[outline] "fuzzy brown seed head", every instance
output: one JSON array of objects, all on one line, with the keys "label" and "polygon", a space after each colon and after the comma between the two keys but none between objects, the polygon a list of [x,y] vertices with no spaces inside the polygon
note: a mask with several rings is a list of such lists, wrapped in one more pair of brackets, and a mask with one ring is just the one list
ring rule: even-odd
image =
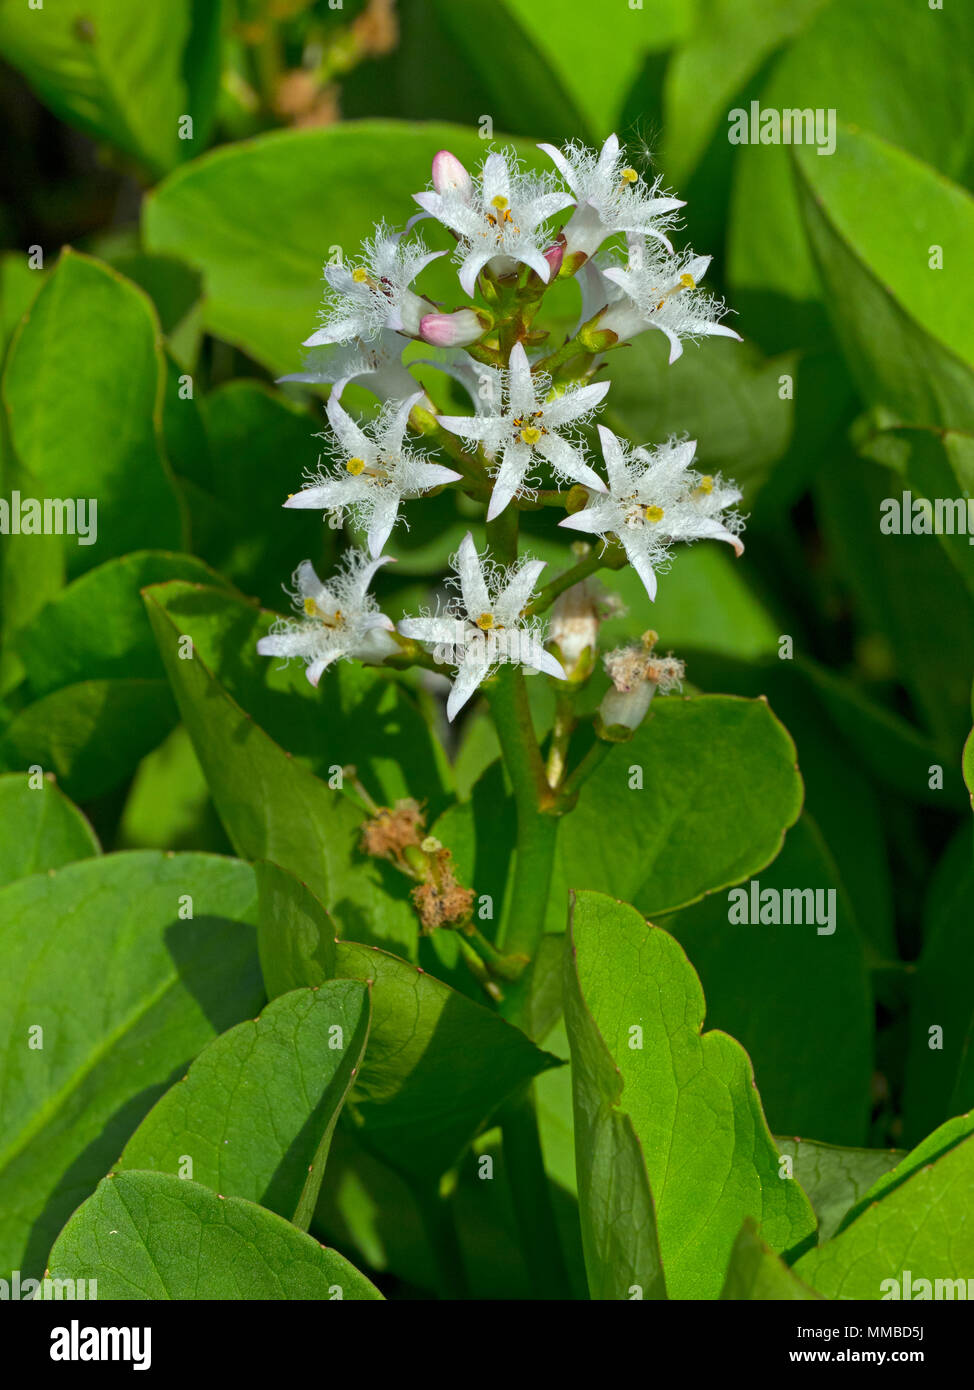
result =
[{"label": "fuzzy brown seed head", "polygon": [[436,853],[432,866],[431,876],[412,890],[411,899],[420,918],[422,933],[429,934],[440,927],[455,927],[468,918],[473,908],[474,893],[457,883],[450,861],[451,855],[449,850],[444,849]]},{"label": "fuzzy brown seed head", "polygon": [[363,824],[360,845],[363,852],[402,864],[404,850],[410,846],[420,847],[425,836],[425,815],[419,803],[410,797],[397,802],[393,808],[381,808],[378,813]]}]

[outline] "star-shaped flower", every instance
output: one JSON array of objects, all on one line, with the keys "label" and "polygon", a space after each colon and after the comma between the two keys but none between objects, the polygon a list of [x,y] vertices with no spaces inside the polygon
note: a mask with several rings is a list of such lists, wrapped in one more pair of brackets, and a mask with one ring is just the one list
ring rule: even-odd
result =
[{"label": "star-shaped flower", "polygon": [[[278,382],[294,382],[318,385],[331,383],[335,388],[333,393],[337,399],[348,382],[358,381],[382,401],[401,399],[414,393],[417,383],[401,360],[408,340],[393,330],[385,329],[367,342],[356,338],[346,344],[327,344],[314,348],[306,354],[304,370],[277,378]],[[426,408],[434,409],[432,402],[426,400]]]},{"label": "star-shaped flower", "polygon": [[731,544],[739,557],[744,547],[738,536],[744,520],[736,511],[726,510],[741,500],[741,492],[731,484],[726,486],[719,475],[704,475],[691,468],[697,443],[672,440],[655,448],[628,448],[608,428],[598,426],[609,480],[609,495],[592,497],[585,509],[568,516],[559,524],[569,529],[592,533],[604,539],[615,534],[653,600],[657,589],[656,571],[666,563],[672,543],[703,538],[719,539]]},{"label": "star-shaped flower", "polygon": [[369,551],[373,558],[380,554],[398,518],[401,500],[415,498],[435,487],[460,479],[462,475],[441,465],[429,462],[427,456],[404,442],[410,411],[424,396],[420,391],[402,401],[390,402],[367,431],[354,421],[333,393],[326,406],[333,437],[331,447],[339,462],[331,471],[323,470],[312,477],[310,485],[284,502],[285,507],[329,511],[348,509],[368,532]]},{"label": "star-shaped flower", "polygon": [[323,671],[337,659],[356,659],[368,663],[379,663],[400,648],[398,642],[389,634],[395,630],[392,622],[379,608],[368,587],[376,570],[394,558],[388,555],[371,561],[363,551],[351,549],[343,556],[342,567],[326,587],[318,578],[310,561],[304,561],[293,575],[295,608],[304,615],[301,619],[279,619],[257,645],[259,654],[287,659],[300,656],[307,664],[306,675],[312,685],[317,686]]},{"label": "star-shaped flower", "polygon": [[439,423],[460,436],[482,442],[489,457],[501,454],[486,519],[493,520],[512,501],[538,457],[547,461],[559,477],[584,484],[596,491],[605,491],[605,484],[586,462],[582,445],[565,437],[564,432],[567,426],[575,426],[600,404],[609,388],[609,382],[571,387],[549,398],[551,379],[544,373],[533,374],[522,343],[517,343],[511,351],[508,371],[502,379],[502,400],[470,416],[438,416]]},{"label": "star-shaped flower", "polygon": [[544,649],[544,623],[539,619],[526,619],[522,616],[545,562],[525,559],[505,571],[478,553],[468,532],[451,562],[458,576],[453,582],[460,591],[443,614],[402,619],[398,629],[407,638],[435,645],[441,658],[458,668],[447,704],[447,717],[451,720],[499,664],[517,663],[563,680],[566,675],[560,663]]},{"label": "star-shaped flower", "polygon": [[364,244],[362,257],[356,265],[326,264],[322,275],[331,290],[321,314],[321,327],[304,342],[307,348],[359,339],[368,344],[388,329],[413,337],[419,337],[420,322],[433,306],[409,287],[427,264],[446,252],[430,252],[421,240],[403,241],[403,233],[392,231],[380,222],[372,239]]},{"label": "star-shaped flower", "polygon": [[674,212],[685,202],[668,196],[659,196],[660,180],[647,187],[636,169],[628,165],[617,136],[613,134],[605,142],[600,153],[573,142],[562,151],[549,144],[538,145],[554,162],[574,195],[575,209],[563,232],[565,240],[564,255],[567,271],[572,274],[584,260],[592,256],[607,237],[620,232],[639,234],[655,238],[672,254],[672,247],[664,232],[675,224]]},{"label": "star-shaped flower", "polygon": [[573,201],[570,194],[556,188],[553,177],[524,172],[513,153],[489,153],[478,177],[473,179],[458,159],[447,151],[440,151],[433,161],[433,190],[414,194],[417,204],[458,236],[459,283],[472,298],[479,273],[487,264],[498,275],[512,274],[520,262],[531,267],[546,284],[552,268],[544,253],[548,239],[545,223]]},{"label": "star-shaped flower", "polygon": [[603,279],[615,286],[615,294],[610,289],[606,308],[585,333],[611,333],[621,343],[650,328],[663,331],[670,343],[669,362],[673,362],[683,353],[682,340],[717,335],[740,339],[740,335],[718,320],[727,312],[724,303],[697,287],[712,261],[710,257],[699,257],[688,251],[679,256],[669,256],[647,243],[645,237],[629,237],[629,257],[626,266],[614,265],[601,271]]}]

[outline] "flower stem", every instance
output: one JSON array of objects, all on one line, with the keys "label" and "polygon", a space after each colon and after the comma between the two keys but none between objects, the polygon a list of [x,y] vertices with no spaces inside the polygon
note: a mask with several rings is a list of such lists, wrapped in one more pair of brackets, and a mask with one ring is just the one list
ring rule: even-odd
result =
[{"label": "flower stem", "polygon": [[544,612],[561,593],[587,578],[602,568],[619,569],[626,564],[625,552],[618,546],[611,545],[599,551],[594,549],[586,556],[573,566],[539,590],[537,598],[524,609],[525,616],[533,616]]}]

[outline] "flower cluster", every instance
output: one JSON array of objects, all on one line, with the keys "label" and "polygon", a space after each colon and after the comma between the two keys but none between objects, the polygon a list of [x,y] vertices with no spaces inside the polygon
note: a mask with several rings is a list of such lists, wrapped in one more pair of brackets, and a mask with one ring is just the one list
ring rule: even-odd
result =
[{"label": "flower cluster", "polygon": [[[407,523],[405,505],[450,486],[486,503],[487,534],[510,509],[563,506],[562,526],[598,537],[602,552],[580,563],[579,586],[602,564],[631,563],[652,600],[675,543],[720,538],[741,554],[739,490],[693,466],[696,444],[685,439],[634,447],[600,424],[601,464],[591,447],[589,426],[610,390],[609,379],[596,379],[614,348],[653,328],[667,336],[673,363],[686,339],[738,335],[724,323],[725,305],[699,286],[711,262],[671,243],[682,203],[631,164],[614,135],[601,148],[539,146],[553,167],[528,170],[512,151],[491,151],[475,173],[447,150],[434,156],[430,186],[414,195],[420,210],[401,231],[380,223],[355,259],[325,265],[326,292],[318,329],[306,340],[306,369],[283,380],[331,385],[320,462],[284,506],[317,510],[337,523],[347,516],[366,536],[367,550],[349,549],[336,576],[325,586],[306,561],[294,576],[297,618],[280,620],[258,646],[261,654],[304,658],[312,684],[335,659],[444,662],[456,669],[446,713],[451,720],[500,664],[513,663],[577,685],[593,669],[599,618],[577,652],[562,631],[564,615],[592,608],[591,590],[557,581],[535,595],[543,562],[523,557],[504,568],[467,533],[453,558],[455,594],[437,610],[391,623],[368,590],[395,526]],[[450,233],[459,286],[471,302],[444,307],[420,291],[416,280],[449,250],[432,250],[413,225],[433,222]],[[550,284],[574,278],[580,289],[578,328],[560,347],[549,345],[537,317]],[[463,387],[472,403],[468,414],[439,410],[403,355],[413,342],[430,345],[437,359],[426,362]],[[645,646],[611,654],[608,667],[616,695],[630,697],[615,677],[634,650],[645,668],[635,704],[649,705],[643,687],[669,689],[668,666],[650,663]],[[341,402],[346,385],[354,380],[380,402],[373,419],[357,421]],[[549,639],[541,613],[556,599],[556,631]]]}]

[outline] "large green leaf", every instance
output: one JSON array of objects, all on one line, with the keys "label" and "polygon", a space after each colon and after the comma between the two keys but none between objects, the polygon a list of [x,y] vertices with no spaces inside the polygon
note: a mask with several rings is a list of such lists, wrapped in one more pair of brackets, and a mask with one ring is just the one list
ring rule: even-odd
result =
[{"label": "large green leaf", "polygon": [[[486,146],[474,130],[454,125],[364,121],[313,129],[275,133],[225,147],[176,172],[147,198],[143,232],[149,249],[174,255],[203,270],[205,291],[204,320],[209,331],[241,347],[274,372],[294,372],[301,366],[300,345],[314,328],[321,295],[321,268],[336,245],[350,258],[369,234],[379,213],[392,225],[401,226],[417,210],[411,195],[429,185],[432,156],[446,146],[470,167],[483,160]],[[419,287],[436,298],[461,298],[447,257],[424,275]],[[517,148],[537,167],[551,165],[530,142],[521,142]],[[341,197],[332,197],[328,189],[341,189]]]},{"label": "large green leaf", "polygon": [[[582,1242],[590,1296],[595,1299],[667,1298],[654,1203],[643,1149],[629,1112],[631,1096],[623,1096],[625,1082],[582,991],[576,960],[577,948],[573,943],[565,967],[564,998],[566,1025],[572,1057],[571,1071],[577,1186]],[[576,901],[576,913],[584,914],[591,905],[583,893]],[[551,1126],[547,1129],[551,1151]]]},{"label": "large green leaf", "polygon": [[169,579],[221,585],[222,579],[204,564],[188,555],[144,550],[110,560],[79,577],[46,606],[18,633],[18,645],[33,694],[39,697],[70,683],[95,679],[163,679],[165,674],[140,594],[142,587]]},{"label": "large green leaf", "polygon": [[974,916],[974,864],[972,858],[970,825],[963,825],[935,869],[924,910],[923,947],[912,984],[909,1025],[910,1033],[904,1101],[904,1120],[907,1138],[916,1142],[945,1120],[954,1110],[974,1106],[974,1097],[954,1094],[974,1014],[970,983],[974,967],[974,940],[970,929]]},{"label": "large green leaf", "polygon": [[150,601],[162,605],[181,637],[191,637],[195,655],[211,669],[225,691],[302,766],[326,779],[344,765],[352,764],[369,793],[386,803],[410,795],[427,803],[434,815],[445,800],[443,778],[448,772],[442,753],[407,689],[390,673],[351,662],[337,662],[316,688],[308,684],[301,661],[285,664],[257,653],[257,644],[275,617],[227,592],[183,583],[173,583],[153,588]]},{"label": "large green leaf", "polygon": [[468,1142],[498,1106],[534,1076],[559,1062],[498,1016],[409,963],[381,950],[335,939],[331,920],[307,888],[274,865],[260,865],[260,957],[269,994],[324,982],[333,970],[338,978],[364,980],[372,989],[372,1019],[368,1048],[348,1107],[365,1145],[399,1171],[421,1180],[435,1178],[454,1165]]},{"label": "large green leaf", "polygon": [[336,1121],[365,1049],[370,1011],[368,989],[354,982],[331,981],[312,989],[297,990],[273,1000],[258,1019],[241,1023],[204,1048],[187,1073],[150,1111],[126,1146],[115,1169],[150,1170],[192,1179],[225,1196],[243,1197],[271,1209],[306,1231],[316,1202]]},{"label": "large green leaf", "polygon": [[[0,45],[8,62],[18,68],[54,113],[97,139],[105,140],[157,175],[205,143],[216,94],[220,4],[215,0],[149,0],[135,9],[106,0],[60,0],[42,7],[8,3],[0,7]],[[193,117],[192,138],[180,139],[180,120]]]},{"label": "large green leaf", "polygon": [[608,420],[615,416],[625,425],[620,432],[641,442],[657,442],[686,431],[696,442],[700,467],[731,475],[742,489],[748,504],[776,461],[786,453],[795,432],[795,400],[780,397],[779,377],[787,374],[794,384],[798,363],[794,353],[767,360],[751,344],[715,339],[687,350],[676,367],[668,368],[666,345],[661,334],[645,333],[607,360],[612,386],[604,408]]},{"label": "large green leaf", "polygon": [[76,800],[87,801],[114,787],[133,772],[140,759],[160,744],[176,723],[177,713],[168,685],[164,680],[111,679],[87,681],[65,686],[26,706],[12,719],[0,737],[0,771],[35,766],[54,773],[67,792]]},{"label": "large green leaf", "polygon": [[[809,1241],[815,1226],[812,1209],[798,1184],[780,1175],[778,1155],[766,1124],[748,1056],[736,1041],[720,1031],[701,1032],[706,1007],[700,982],[678,943],[631,907],[596,893],[577,893],[570,929],[577,988],[623,1082],[618,1104],[631,1121],[633,1135],[641,1147],[656,1208],[659,1243],[669,1296],[676,1298],[713,1298],[719,1293],[741,1224],[748,1215],[759,1221],[764,1238],[775,1251],[788,1252]],[[605,1141],[595,1155],[583,1145],[586,1131],[578,1124],[576,1144],[580,1199],[588,1209],[582,1227],[610,1207],[613,1184],[629,1189],[635,1152],[632,1141],[616,1155]],[[588,1043],[570,1014],[568,1020],[578,1116]],[[589,1196],[583,1196],[592,1181],[598,1184]],[[626,1227],[620,1223],[619,1239],[627,1237]]]},{"label": "large green leaf", "polygon": [[49,777],[38,779],[25,773],[0,776],[0,887],[14,880],[100,854],[100,847],[92,827],[83,815],[63,794]]},{"label": "large green leaf", "polygon": [[[760,82],[740,94],[742,107],[757,99],[762,110],[808,109],[835,112],[845,128],[855,125],[897,145],[961,183],[971,165],[974,97],[961,60],[974,43],[974,16],[969,7],[956,5],[934,10],[910,0],[845,0],[826,6]],[[733,302],[753,335],[770,351],[821,343],[824,324],[823,291],[808,248],[791,168],[794,148],[778,143],[734,146],[734,181],[728,251]],[[890,223],[902,229],[914,226],[924,210],[908,205],[897,188]],[[814,158],[819,165],[842,165],[846,157],[846,130],[840,132],[834,154]],[[863,216],[873,218],[881,209],[862,207]],[[925,253],[916,266],[926,265]]]},{"label": "large green leaf", "polygon": [[[669,177],[682,187],[703,154],[718,123],[725,119],[732,97],[778,49],[801,32],[829,0],[741,0],[704,0],[692,29],[672,57],[665,76],[666,127],[663,165]],[[717,131],[717,139],[727,132]]]},{"label": "large green leaf", "polygon": [[221,1197],[202,1184],[155,1172],[122,1172],[104,1179],[59,1235],[49,1257],[49,1279],[96,1280],[100,1300],[302,1300],[377,1299],[382,1297],[372,1284],[339,1253],[327,1249],[276,1214],[238,1197]]},{"label": "large green leaf", "polygon": [[0,1100],[0,1264],[33,1272],[42,1266],[53,1235],[109,1168],[140,1119],[206,1041],[258,1009],[263,998],[252,926],[256,890],[252,870],[236,861],[203,855],[175,856],[149,851],[92,859],[8,885],[0,893],[0,937],[5,965],[0,984],[0,1023],[5,1072]]},{"label": "large green leaf", "polygon": [[848,1227],[875,1203],[897,1189],[915,1174],[926,1169],[945,1154],[965,1142],[974,1132],[974,1116],[969,1113],[948,1119],[929,1134],[914,1148],[907,1153],[897,1152],[897,1162],[878,1174],[869,1188],[857,1197],[856,1201],[844,1216],[840,1225],[840,1232]]},{"label": "large green leaf", "polygon": [[[698,972],[708,1001],[708,1022],[739,1040],[750,1055],[770,1126],[777,1133],[815,1134],[836,1143],[860,1143],[865,1137],[870,1115],[870,1080],[873,1070],[873,1005],[861,934],[843,885],[815,823],[806,815],[789,831],[783,849],[772,864],[741,886],[749,899],[746,925],[731,915],[728,895],[715,895],[661,923],[678,939]],[[812,889],[815,917],[800,924],[772,924],[751,920],[750,895]],[[841,1068],[821,1067],[821,1037],[825,1034],[844,1060]]]},{"label": "large green leaf", "polygon": [[[799,146],[796,155],[802,206],[810,241],[826,290],[825,301],[851,371],[866,402],[886,405],[906,422],[970,428],[974,395],[974,334],[964,295],[966,269],[974,255],[974,201],[967,192],[909,154],[866,132],[839,126],[840,155],[819,159],[813,147]],[[939,249],[942,265],[931,264]]]},{"label": "large green leaf", "polygon": [[777,1136],[776,1143],[780,1153],[791,1158],[795,1177],[809,1198],[818,1220],[818,1239],[820,1243],[831,1238],[852,1207],[868,1192],[875,1181],[891,1169],[904,1157],[903,1151],[839,1147],[810,1140]]},{"label": "large green leaf", "polygon": [[974,1138],[968,1138],[913,1172],[911,1176],[867,1207],[857,1219],[830,1240],[805,1254],[793,1267],[799,1277],[832,1299],[879,1299],[892,1295],[887,1280],[900,1281],[900,1297],[911,1297],[901,1290],[906,1271],[910,1271],[915,1290],[917,1280],[963,1279],[965,1288],[974,1260],[974,1229],[970,1220],[970,1193],[974,1175]]},{"label": "large green leaf", "polygon": [[733,1247],[724,1284],[720,1294],[720,1300],[743,1301],[813,1301],[822,1297],[813,1290],[800,1282],[779,1257],[761,1240],[757,1224],[749,1217],[744,1223]]},{"label": "large green leaf", "polygon": [[[361,939],[396,944],[404,954],[416,953],[417,922],[401,886],[405,881],[388,866],[360,855],[358,844],[364,813],[349,796],[320,780],[272,739],[223,687],[198,652],[187,660],[179,656],[179,640],[186,628],[169,613],[169,602],[195,596],[178,585],[147,590],[146,603],[177,700],[219,814],[236,851],[248,859],[270,859],[305,879],[335,916],[341,931]],[[299,720],[302,704],[299,695],[287,696],[286,707]],[[243,661],[247,655],[236,641],[229,649],[230,661]],[[248,641],[252,616],[245,609],[242,641]],[[336,762],[345,763],[345,749],[335,748]]]},{"label": "large green leaf", "polygon": [[761,869],[773,858],[801,809],[802,789],[793,742],[765,702],[718,696],[671,698],[654,702],[651,715],[628,743],[615,746],[583,788],[575,810],[561,822],[549,920],[550,929],[559,930],[564,922],[567,888],[585,888],[609,892],[652,914],[675,910]]},{"label": "large green leaf", "polygon": [[[83,500],[97,503],[97,539],[82,545],[83,536],[63,535],[59,542],[69,578],[104,560],[143,547],[179,549],[182,535],[180,511],[159,439],[163,366],[157,317],[147,295],[107,266],[68,248],[39,293],[10,350],[2,382],[17,470],[16,482],[24,497]],[[20,537],[20,550],[38,541],[31,535]]]}]

